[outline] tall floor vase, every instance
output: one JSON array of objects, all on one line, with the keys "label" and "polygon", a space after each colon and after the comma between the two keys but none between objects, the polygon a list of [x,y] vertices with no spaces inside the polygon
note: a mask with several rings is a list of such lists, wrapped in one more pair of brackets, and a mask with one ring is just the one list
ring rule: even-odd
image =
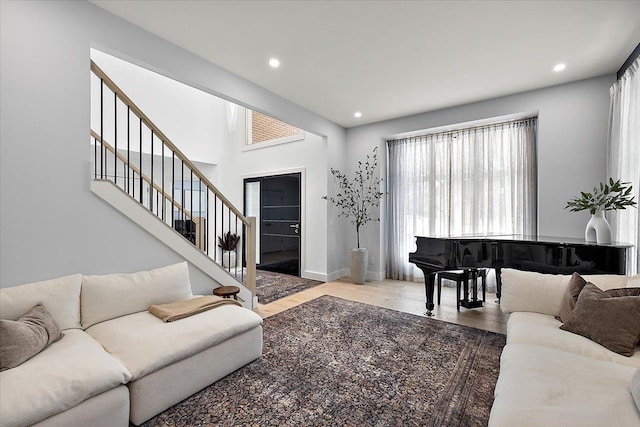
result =
[{"label": "tall floor vase", "polygon": [[353,283],[358,284],[364,284],[366,280],[366,276],[368,260],[368,253],[367,249],[363,248],[356,248],[351,251],[350,265],[351,273],[351,279]]},{"label": "tall floor vase", "polygon": [[611,228],[610,225],[606,219],[603,210],[599,210],[594,215],[593,213],[586,227],[585,234],[585,240],[590,243],[603,244],[612,244]]}]

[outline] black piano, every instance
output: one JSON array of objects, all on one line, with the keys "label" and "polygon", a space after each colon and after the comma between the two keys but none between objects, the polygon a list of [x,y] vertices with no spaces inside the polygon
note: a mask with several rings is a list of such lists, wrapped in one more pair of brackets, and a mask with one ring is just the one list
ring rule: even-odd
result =
[{"label": "black piano", "polygon": [[468,268],[492,268],[496,269],[497,287],[497,298],[501,297],[501,287],[500,268],[507,268],[553,274],[569,274],[576,272],[583,274],[626,274],[626,250],[632,246],[623,244],[599,245],[588,243],[581,239],[537,236],[497,236],[442,238],[416,236],[417,250],[409,255],[409,262],[414,264],[423,271],[425,278],[426,303],[427,315],[432,316],[435,274],[440,271]]}]

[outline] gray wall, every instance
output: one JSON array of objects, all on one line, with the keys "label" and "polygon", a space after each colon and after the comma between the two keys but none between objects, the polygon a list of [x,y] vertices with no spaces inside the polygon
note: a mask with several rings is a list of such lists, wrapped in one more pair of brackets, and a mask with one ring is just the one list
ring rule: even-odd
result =
[{"label": "gray wall", "polygon": [[[342,151],[345,135],[344,129],[211,64],[118,18],[87,2],[33,2],[1,1],[0,6],[0,124],[0,286],[8,286],[77,272],[90,273],[124,272],[141,270],[180,261],[180,257],[92,194],[89,189],[90,165],[89,131],[90,117],[89,52],[92,46],[209,92],[264,112],[302,128],[327,137],[331,152]],[[195,291],[210,289],[212,284],[196,268],[191,268]]]},{"label": "gray wall", "polygon": [[[349,129],[347,133],[347,159],[361,159],[377,145],[380,152],[385,152],[385,139],[390,136],[407,132],[519,113],[537,112],[539,118],[538,139],[538,219],[539,235],[570,237],[582,237],[589,217],[588,212],[573,213],[563,209],[567,200],[578,195],[580,190],[588,190],[606,177],[606,148],[609,104],[609,87],[615,80],[615,74],[461,106],[457,107]],[[368,224],[365,229],[367,234],[365,243],[375,264],[375,273],[382,275],[386,260],[385,217],[383,209],[380,223]],[[382,171],[387,167],[383,163]]]}]

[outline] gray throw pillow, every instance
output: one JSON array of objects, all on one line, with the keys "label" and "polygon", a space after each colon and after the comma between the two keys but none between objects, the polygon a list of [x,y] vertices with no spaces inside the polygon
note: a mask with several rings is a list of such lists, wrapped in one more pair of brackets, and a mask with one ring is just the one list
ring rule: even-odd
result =
[{"label": "gray throw pillow", "polygon": [[625,296],[631,294],[638,295],[639,288],[628,288],[603,291],[591,283],[587,283],[581,291],[571,316],[560,328],[586,337],[596,342],[610,350],[625,356],[632,356],[640,339],[640,296]]},{"label": "gray throw pillow", "polygon": [[630,388],[631,393],[637,408],[640,412],[640,368],[638,368],[631,379]]},{"label": "gray throw pillow", "polygon": [[579,273],[573,273],[564,294],[560,309],[560,314],[559,319],[564,323],[568,321],[575,307],[579,294],[587,283]]},{"label": "gray throw pillow", "polygon": [[52,343],[60,339],[63,335],[57,323],[43,305],[38,304],[17,320],[0,320],[0,371],[15,367],[39,353]]}]

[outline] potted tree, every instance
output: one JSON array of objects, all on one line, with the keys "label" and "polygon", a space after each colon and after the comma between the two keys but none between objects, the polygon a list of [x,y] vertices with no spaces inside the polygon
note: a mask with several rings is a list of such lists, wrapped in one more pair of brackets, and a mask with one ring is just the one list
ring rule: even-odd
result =
[{"label": "potted tree", "polygon": [[585,239],[587,242],[600,244],[611,244],[612,240],[610,226],[604,215],[604,211],[615,210],[622,210],[629,206],[635,206],[634,196],[631,194],[632,186],[627,182],[615,181],[609,177],[609,182],[601,183],[593,189],[593,192],[582,192],[580,197],[569,200],[564,208],[574,212],[578,211],[587,210],[591,213],[591,218],[587,224],[585,232]]},{"label": "potted tree", "polygon": [[378,217],[374,218],[372,211],[374,207],[378,207],[384,193],[379,190],[382,179],[376,176],[377,164],[377,146],[371,155],[367,155],[365,162],[359,161],[354,176],[350,179],[344,174],[338,170],[331,168],[331,172],[338,184],[338,193],[334,196],[326,196],[322,197],[340,209],[340,216],[348,218],[355,227],[357,247],[351,250],[350,264],[352,281],[357,284],[365,284],[368,259],[368,250],[360,246],[360,230],[362,226],[373,220],[379,221]]},{"label": "potted tree", "polygon": [[240,237],[237,235],[229,231],[221,236],[223,237],[218,236],[218,245],[222,250],[222,266],[225,268],[229,268],[236,267],[237,263],[236,258],[237,260],[236,252]]}]

